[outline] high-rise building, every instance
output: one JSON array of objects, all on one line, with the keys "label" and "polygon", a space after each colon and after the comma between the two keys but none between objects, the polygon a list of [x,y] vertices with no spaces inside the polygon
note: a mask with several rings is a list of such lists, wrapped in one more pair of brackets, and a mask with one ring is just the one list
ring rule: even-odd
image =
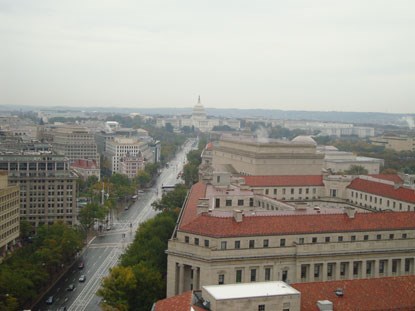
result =
[{"label": "high-rise building", "polygon": [[13,186],[9,186],[8,181],[8,173],[5,171],[0,171],[0,258],[4,256],[8,250],[14,246],[16,240],[19,236],[20,223],[19,212],[19,186],[15,185]]},{"label": "high-rise building", "polygon": [[97,152],[97,144],[95,143],[94,136],[87,128],[72,126],[56,127],[52,132],[53,138],[53,143],[52,141],[53,150],[58,154],[66,156],[71,162],[79,159],[94,160],[99,168],[100,158]]},{"label": "high-rise building", "polygon": [[60,220],[70,225],[76,224],[77,220],[76,197],[76,177],[69,171],[69,162],[63,155],[54,155],[50,153],[29,152],[25,153],[14,154],[10,152],[2,152],[0,155],[0,170],[8,171],[9,183],[20,186],[20,218],[26,220],[35,227],[45,224],[51,224],[56,221]]}]

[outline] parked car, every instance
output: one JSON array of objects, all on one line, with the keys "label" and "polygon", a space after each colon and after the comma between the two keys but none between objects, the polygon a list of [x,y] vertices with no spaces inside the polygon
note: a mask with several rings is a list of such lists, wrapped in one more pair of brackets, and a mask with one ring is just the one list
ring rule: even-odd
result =
[{"label": "parked car", "polygon": [[78,269],[83,269],[84,267],[84,263],[82,260],[78,265]]},{"label": "parked car", "polygon": [[50,305],[53,304],[54,300],[54,296],[49,296],[46,301],[46,304]]},{"label": "parked car", "polygon": [[75,285],[73,284],[69,284],[69,285],[66,290],[69,291],[73,291],[75,289]]},{"label": "parked car", "polygon": [[79,278],[79,282],[85,282],[86,280],[86,276],[85,275],[81,275]]}]

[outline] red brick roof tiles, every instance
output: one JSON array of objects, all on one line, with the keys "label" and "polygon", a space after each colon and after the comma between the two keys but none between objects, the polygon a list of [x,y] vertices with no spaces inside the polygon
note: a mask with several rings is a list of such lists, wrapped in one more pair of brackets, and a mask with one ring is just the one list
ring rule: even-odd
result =
[{"label": "red brick roof tiles", "polygon": [[268,176],[244,176],[245,182],[249,186],[253,187],[290,186],[324,186],[323,181],[323,175],[300,175],[280,176],[270,175]]},{"label": "red brick roof tiles", "polygon": [[388,230],[411,229],[415,229],[415,212],[384,212],[382,213],[356,213],[354,218],[350,218],[345,214],[324,214],[306,215],[262,216],[244,216],[242,222],[236,222],[233,217],[216,217],[210,216],[205,213],[198,216],[192,221],[180,227],[180,231],[189,233],[215,237],[227,237],[250,236],[273,235],[300,234],[317,233],[328,233],[358,231],[377,231]]},{"label": "red brick roof tiles", "polygon": [[185,293],[157,301],[154,311],[190,311],[192,306],[192,291],[187,291]]},{"label": "red brick roof tiles", "polygon": [[396,183],[403,183],[403,181],[398,175],[394,174],[370,174],[371,177],[385,180],[392,181]]},{"label": "red brick roof tiles", "polygon": [[392,185],[390,185],[373,181],[357,178],[350,183],[350,185],[346,187],[352,190],[360,191],[380,196],[411,203],[415,203],[415,190],[401,187],[396,188]]},{"label": "red brick roof tiles", "polygon": [[[333,304],[333,310],[342,311],[348,311],[363,310],[367,311],[396,310],[402,311],[407,310],[415,310],[415,276],[404,276],[400,277],[391,277],[367,279],[322,282],[300,283],[290,285],[301,292],[301,310],[314,311],[319,310],[316,304],[318,300],[330,300]],[[339,297],[333,292],[338,288],[342,288],[344,292],[344,297]]]},{"label": "red brick roof tiles", "polygon": [[192,187],[188,196],[188,198],[180,221],[179,228],[189,223],[197,217],[197,207],[199,198],[204,198],[206,193],[206,189],[207,185],[202,182],[195,183]]}]

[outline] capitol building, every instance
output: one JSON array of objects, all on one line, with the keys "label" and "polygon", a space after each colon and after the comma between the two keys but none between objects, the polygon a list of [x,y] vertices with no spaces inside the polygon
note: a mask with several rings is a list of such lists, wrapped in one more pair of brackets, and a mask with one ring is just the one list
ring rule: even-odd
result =
[{"label": "capitol building", "polygon": [[205,109],[201,103],[200,96],[199,96],[197,104],[193,108],[191,116],[187,115],[179,116],[167,117],[163,117],[157,118],[156,123],[157,127],[165,127],[169,122],[175,130],[179,130],[186,126],[188,127],[197,129],[202,132],[208,132],[212,130],[215,126],[228,126],[233,129],[237,130],[240,129],[240,121],[235,119],[221,118],[216,118],[208,117],[206,113]]}]

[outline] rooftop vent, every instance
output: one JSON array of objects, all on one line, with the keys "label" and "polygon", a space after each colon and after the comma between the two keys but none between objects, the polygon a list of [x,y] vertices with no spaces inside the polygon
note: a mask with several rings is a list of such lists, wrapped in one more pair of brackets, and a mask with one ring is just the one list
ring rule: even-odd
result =
[{"label": "rooftop vent", "polygon": [[335,294],[339,297],[343,297],[344,296],[344,292],[342,288],[338,288],[335,290]]},{"label": "rooftop vent", "polygon": [[333,303],[331,301],[327,300],[320,300],[318,301],[317,302],[317,306],[319,310],[320,311],[333,311]]}]

